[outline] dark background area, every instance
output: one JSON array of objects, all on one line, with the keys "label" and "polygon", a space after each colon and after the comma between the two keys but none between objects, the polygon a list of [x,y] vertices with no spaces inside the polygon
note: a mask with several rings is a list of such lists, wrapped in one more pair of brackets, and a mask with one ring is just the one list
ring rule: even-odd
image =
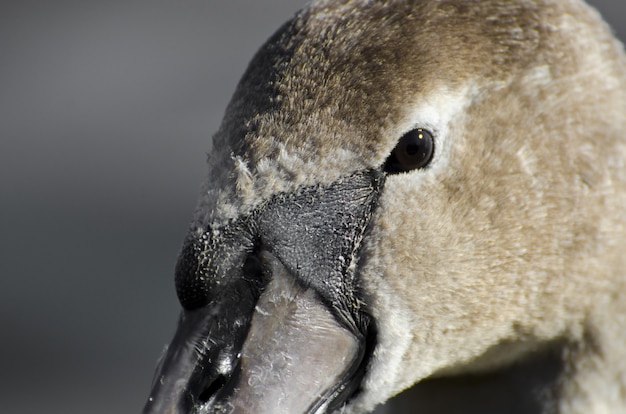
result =
[{"label": "dark background area", "polygon": [[[13,0],[0,3],[0,412],[9,414],[52,413],[139,413],[147,397],[156,359],[174,331],[179,308],[173,287],[173,266],[203,178],[210,136],[217,128],[227,102],[249,59],[263,41],[305,2],[292,0],[240,1],[127,1]],[[597,6],[621,38],[626,39],[626,4],[620,0],[595,0]]]}]

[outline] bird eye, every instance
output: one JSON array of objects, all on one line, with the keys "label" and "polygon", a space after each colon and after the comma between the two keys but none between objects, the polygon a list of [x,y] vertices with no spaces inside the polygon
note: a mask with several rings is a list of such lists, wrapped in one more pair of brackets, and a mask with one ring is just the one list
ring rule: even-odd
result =
[{"label": "bird eye", "polygon": [[429,164],[432,159],[434,148],[434,138],[430,132],[422,128],[418,128],[408,132],[402,136],[383,167],[384,171],[391,174],[406,172],[416,169],[423,168]]}]

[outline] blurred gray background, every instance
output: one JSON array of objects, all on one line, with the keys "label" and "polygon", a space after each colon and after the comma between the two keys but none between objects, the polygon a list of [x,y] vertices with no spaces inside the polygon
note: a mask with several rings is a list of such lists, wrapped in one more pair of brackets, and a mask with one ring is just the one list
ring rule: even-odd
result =
[{"label": "blurred gray background", "polygon": [[[216,129],[231,94],[253,53],[275,29],[305,3],[297,0],[200,1],[118,0],[113,1],[67,0],[4,0],[0,10],[0,413],[139,413],[147,396],[156,360],[173,333],[179,308],[173,286],[173,266],[203,178],[210,136]],[[622,0],[593,1],[622,39],[626,39],[626,3]]]}]

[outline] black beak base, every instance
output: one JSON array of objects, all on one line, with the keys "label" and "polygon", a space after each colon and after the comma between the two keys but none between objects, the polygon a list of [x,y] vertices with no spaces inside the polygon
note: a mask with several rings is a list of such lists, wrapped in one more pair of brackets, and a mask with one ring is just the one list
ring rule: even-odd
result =
[{"label": "black beak base", "polygon": [[[384,183],[384,174],[373,170],[356,174],[326,186],[307,187],[294,194],[278,194],[249,214],[218,229],[194,229],[186,239],[176,269],[176,289],[184,309],[174,338],[158,367],[150,397],[144,409],[144,414],[169,413],[272,412],[277,406],[270,401],[261,403],[264,386],[282,387],[287,390],[276,399],[282,400],[291,395],[310,392],[315,395],[296,400],[299,408],[292,404],[285,412],[323,413],[338,407],[357,392],[375,341],[375,324],[365,308],[357,272],[360,247]],[[298,370],[311,370],[313,366],[325,366],[327,355],[340,355],[345,366],[333,373],[334,383],[314,392],[306,385],[306,376],[291,375]],[[253,390],[247,392],[245,383],[250,383],[251,373],[260,371],[281,377],[276,381],[258,381]],[[309,368],[289,361],[306,361],[306,352],[316,352],[320,359]],[[321,326],[331,333],[327,339],[316,329]],[[274,354],[285,355],[280,363],[273,359]],[[332,349],[323,348],[326,340],[330,342]],[[297,383],[296,389],[287,389]]]}]

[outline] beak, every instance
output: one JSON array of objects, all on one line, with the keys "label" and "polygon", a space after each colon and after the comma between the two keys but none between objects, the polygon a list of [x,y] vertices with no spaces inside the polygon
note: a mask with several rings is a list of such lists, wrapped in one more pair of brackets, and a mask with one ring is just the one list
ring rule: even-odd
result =
[{"label": "beak", "polygon": [[295,194],[278,194],[247,215],[220,228],[194,229],[186,239],[176,269],[176,288],[183,308],[177,332],[157,368],[150,397],[144,409],[144,414],[187,413],[325,413],[339,408],[357,393],[375,343],[375,323],[366,310],[357,270],[360,246],[384,183],[384,176],[378,170],[358,173],[330,185],[304,188]]}]

